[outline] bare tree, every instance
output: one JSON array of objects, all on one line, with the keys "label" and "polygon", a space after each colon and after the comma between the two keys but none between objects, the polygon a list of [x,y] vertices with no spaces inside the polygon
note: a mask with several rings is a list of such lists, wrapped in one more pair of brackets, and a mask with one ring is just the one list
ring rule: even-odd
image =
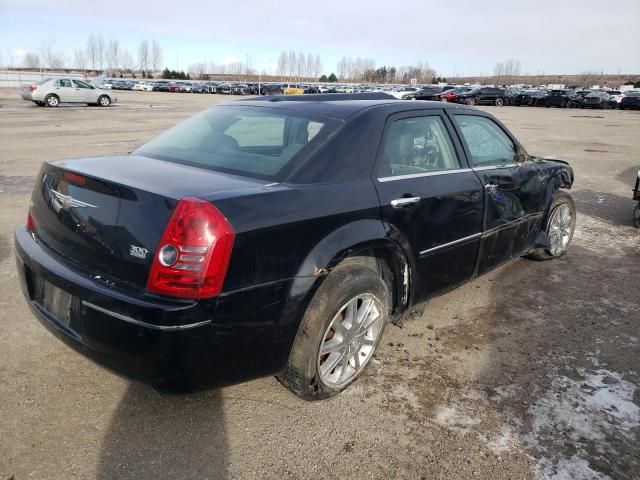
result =
[{"label": "bare tree", "polygon": [[157,72],[161,70],[163,61],[163,53],[162,48],[158,42],[154,39],[152,40],[151,53],[151,61],[152,67],[154,72]]},{"label": "bare tree", "polygon": [[347,73],[347,59],[346,57],[342,57],[342,58],[338,63],[336,67],[336,70],[338,74],[338,78],[342,81],[344,80]]},{"label": "bare tree", "polygon": [[74,52],[74,67],[79,70],[85,71],[87,68],[87,57],[84,50],[82,49],[76,49]]},{"label": "bare tree", "polygon": [[149,63],[149,43],[146,39],[139,44],[138,50],[138,65],[141,70],[146,71]]},{"label": "bare tree", "polygon": [[200,62],[199,63],[191,64],[188,69],[188,72],[192,78],[199,79],[205,79],[206,67],[205,63]]},{"label": "bare tree", "polygon": [[55,44],[54,40],[49,42],[43,42],[43,43],[40,49],[40,57],[42,61],[43,66],[49,69],[60,69],[64,67],[65,60],[63,54],[55,49]]},{"label": "bare tree", "polygon": [[121,52],[120,56],[121,60],[120,61],[123,69],[131,71],[134,67],[134,61],[133,57],[129,51],[125,49]]},{"label": "bare tree", "polygon": [[281,78],[282,81],[287,72],[288,62],[288,56],[286,51],[282,51],[279,56],[277,62],[277,71]]},{"label": "bare tree", "polygon": [[308,79],[314,76],[313,74],[314,68],[314,58],[313,54],[309,53],[307,53],[306,62],[306,69],[305,74]]},{"label": "bare tree", "polygon": [[92,70],[96,70],[98,65],[98,42],[96,34],[91,33],[87,41],[86,50],[86,59],[88,64]]},{"label": "bare tree", "polygon": [[109,68],[115,71],[117,71],[120,65],[121,49],[117,38],[112,38],[109,42],[107,50],[107,54],[108,64]]},{"label": "bare tree", "polygon": [[103,70],[106,58],[106,46],[105,41],[102,35],[98,35],[96,38],[96,50],[97,64],[101,72]]},{"label": "bare tree", "polygon": [[295,75],[297,63],[297,59],[296,54],[294,50],[290,50],[288,54],[288,66],[289,76],[291,80]]},{"label": "bare tree", "polygon": [[30,69],[40,68],[40,59],[38,55],[38,54],[31,52],[27,52],[24,57],[23,62],[24,67]]},{"label": "bare tree", "polygon": [[314,75],[315,79],[318,79],[321,73],[322,69],[322,64],[321,59],[319,54],[315,54],[314,65]]}]

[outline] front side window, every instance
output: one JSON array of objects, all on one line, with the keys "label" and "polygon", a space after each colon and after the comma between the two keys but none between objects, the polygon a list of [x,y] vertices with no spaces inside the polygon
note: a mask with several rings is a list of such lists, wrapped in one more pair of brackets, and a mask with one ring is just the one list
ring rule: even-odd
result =
[{"label": "front side window", "polygon": [[507,164],[511,164],[517,160],[517,150],[515,145],[505,132],[493,121],[485,117],[469,115],[454,115],[455,120],[460,129],[471,155],[471,162],[473,166],[490,166]]},{"label": "front side window", "polygon": [[281,172],[300,155],[304,155],[307,145],[324,141],[328,136],[338,128],[341,122],[327,118],[295,113],[280,109],[250,107],[223,106],[210,109],[186,120],[142,146],[136,153],[178,163],[182,163],[209,169],[277,181]]},{"label": "front side window", "polygon": [[450,138],[442,119],[438,116],[424,116],[407,118],[396,120],[390,125],[384,141],[382,160],[378,172],[378,178],[416,174],[455,169],[460,167],[459,162]]}]

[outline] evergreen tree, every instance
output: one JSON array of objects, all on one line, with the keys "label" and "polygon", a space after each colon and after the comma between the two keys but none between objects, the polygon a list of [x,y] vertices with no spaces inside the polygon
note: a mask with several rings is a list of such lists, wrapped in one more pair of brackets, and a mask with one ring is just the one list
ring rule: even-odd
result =
[{"label": "evergreen tree", "polygon": [[328,78],[328,82],[335,83],[337,82],[337,78],[335,74],[335,73],[332,72],[329,76]]},{"label": "evergreen tree", "polygon": [[323,74],[319,79],[319,82],[326,82],[328,81],[327,76]]}]

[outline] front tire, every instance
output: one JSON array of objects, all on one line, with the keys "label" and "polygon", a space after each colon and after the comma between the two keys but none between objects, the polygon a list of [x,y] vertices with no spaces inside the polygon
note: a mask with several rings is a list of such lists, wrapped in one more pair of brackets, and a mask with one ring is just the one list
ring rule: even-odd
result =
[{"label": "front tire", "polygon": [[496,98],[494,104],[495,102],[495,106],[500,107],[504,105],[504,102],[502,98]]},{"label": "front tire", "polygon": [[102,107],[106,107],[110,106],[111,102],[110,98],[106,95],[101,95],[98,99],[98,105]]},{"label": "front tire", "polygon": [[640,202],[638,202],[634,210],[633,215],[633,226],[637,228],[640,228]]},{"label": "front tire", "polygon": [[549,260],[562,257],[566,253],[574,234],[576,222],[576,209],[575,204],[570,195],[562,191],[559,191],[551,204],[544,228],[544,232],[548,235],[550,246],[537,249],[525,256],[534,260]]},{"label": "front tire", "polygon": [[472,97],[472,98],[467,99],[467,105],[472,106],[476,105],[476,99]]},{"label": "front tire", "polygon": [[58,96],[53,94],[50,94],[45,97],[45,104],[49,107],[58,107],[60,103],[59,97]]},{"label": "front tire", "polygon": [[390,298],[388,287],[379,274],[371,268],[350,262],[343,262],[332,271],[320,287],[309,304],[300,326],[284,370],[278,378],[282,384],[295,394],[306,400],[322,400],[338,394],[359,378],[372,357],[379,343],[389,316]]}]

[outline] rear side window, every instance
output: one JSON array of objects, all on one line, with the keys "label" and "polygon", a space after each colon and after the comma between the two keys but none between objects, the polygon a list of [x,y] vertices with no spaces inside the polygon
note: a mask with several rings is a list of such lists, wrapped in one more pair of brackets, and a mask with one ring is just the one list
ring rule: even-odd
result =
[{"label": "rear side window", "polygon": [[72,86],[71,81],[67,79],[60,79],[55,82],[55,86],[58,87],[64,87],[71,88]]},{"label": "rear side window", "polygon": [[291,112],[283,109],[243,106],[221,106],[210,109],[184,121],[138,149],[137,153],[169,161],[187,164],[204,168],[276,181],[286,169],[312,149],[312,145],[324,141],[342,123],[336,120]]},{"label": "rear side window", "polygon": [[407,118],[396,120],[390,125],[384,141],[382,160],[378,172],[378,178],[416,174],[454,169],[460,166],[451,140],[442,119],[438,116],[424,116]]},{"label": "rear side window", "polygon": [[454,115],[455,121],[459,127],[465,142],[471,155],[471,165],[477,167],[510,164],[516,161],[516,147],[512,141],[508,136],[495,122],[488,118],[484,117],[469,115]]}]

